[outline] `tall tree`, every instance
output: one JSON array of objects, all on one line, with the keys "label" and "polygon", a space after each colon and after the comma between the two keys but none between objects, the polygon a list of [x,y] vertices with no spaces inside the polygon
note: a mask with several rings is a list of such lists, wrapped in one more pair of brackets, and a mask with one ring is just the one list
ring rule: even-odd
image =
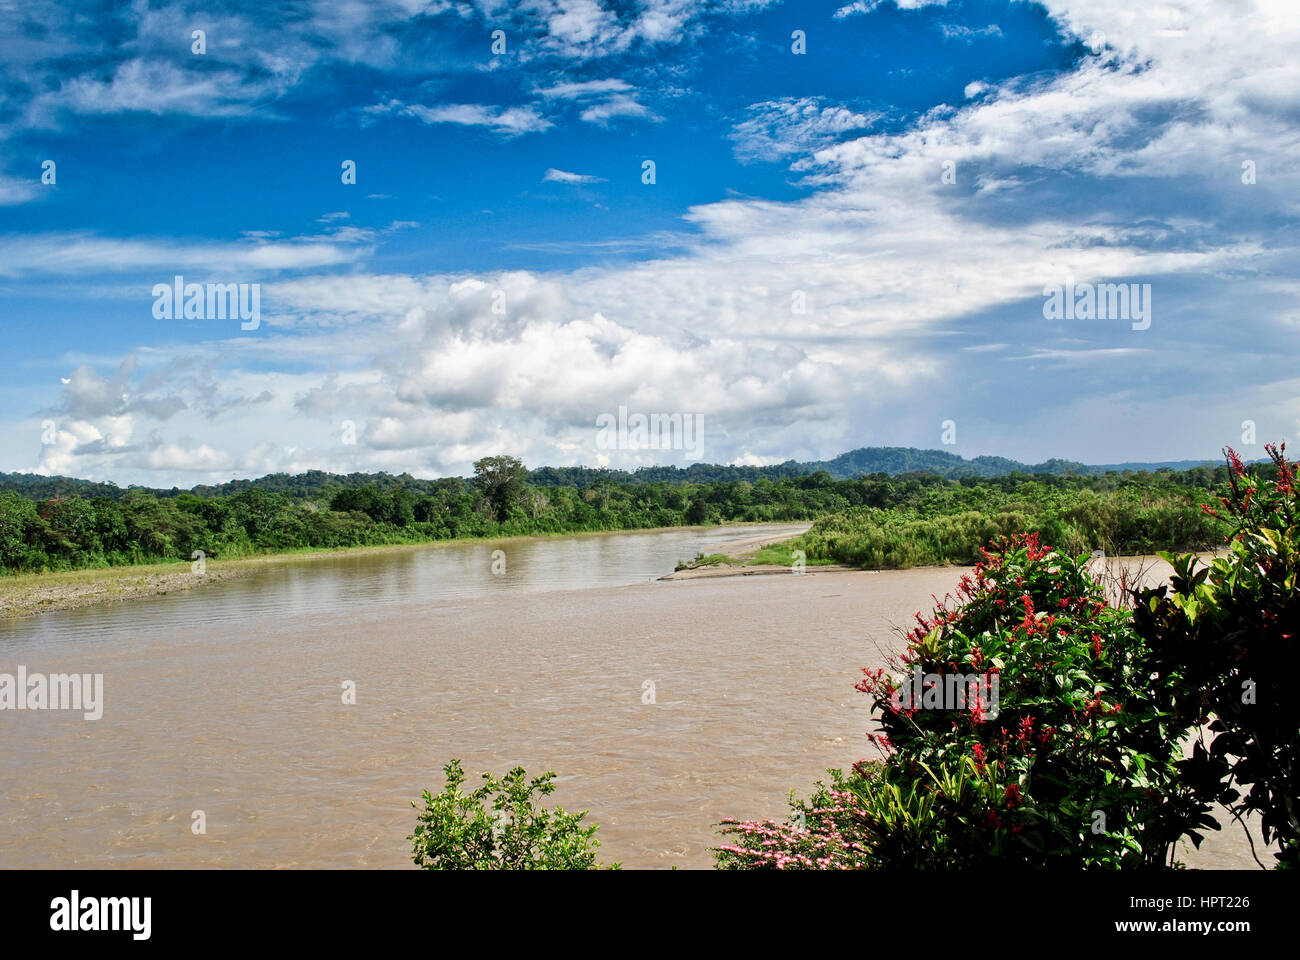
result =
[{"label": "tall tree", "polygon": [[474,463],[474,483],[483,494],[487,503],[499,522],[505,522],[513,506],[522,504],[527,488],[526,481],[528,472],[520,460],[514,457],[502,455],[480,459]]}]

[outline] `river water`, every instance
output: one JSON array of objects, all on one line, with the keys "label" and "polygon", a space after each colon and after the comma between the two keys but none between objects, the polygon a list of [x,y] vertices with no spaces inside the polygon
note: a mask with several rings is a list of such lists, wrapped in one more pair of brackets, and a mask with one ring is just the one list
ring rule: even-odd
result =
[{"label": "river water", "polygon": [[[104,674],[104,713],[99,721],[57,710],[0,712],[0,867],[400,867],[409,864],[412,802],[426,788],[437,792],[446,760],[460,757],[473,785],[482,770],[556,771],[558,787],[545,804],[586,810],[600,829],[602,859],[634,867],[709,867],[719,819],[782,815],[785,793],[869,754],[867,698],[852,689],[863,667],[882,666],[914,612],[951,588],[962,572],[954,568],[656,581],[678,562],[756,533],[780,540],[800,527],[697,529],[468,544],[288,561],[190,592],[0,623],[0,672]],[[1244,866],[1231,851],[1212,865]],[[194,811],[202,811],[206,833],[193,832]],[[355,703],[344,703],[343,684],[355,684]],[[505,571],[493,573],[494,550],[502,551]]]}]

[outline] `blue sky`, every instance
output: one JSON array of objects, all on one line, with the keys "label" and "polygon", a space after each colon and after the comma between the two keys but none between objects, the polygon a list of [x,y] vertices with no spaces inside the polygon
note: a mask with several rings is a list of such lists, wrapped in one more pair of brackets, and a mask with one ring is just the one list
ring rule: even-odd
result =
[{"label": "blue sky", "polygon": [[[312,468],[463,475],[478,456],[511,451],[530,464],[686,462],[684,451],[601,449],[595,418],[619,410],[702,415],[705,461],[758,463],[825,457],[862,445],[902,445],[1039,460],[1055,456],[1099,462],[1217,456],[1219,448],[1293,436],[1299,426],[1297,204],[1300,182],[1300,15],[1288,0],[1177,0],[1150,6],[1112,0],[864,0],[860,2],[527,0],[517,2],[266,3],[0,4],[0,309],[7,347],[0,390],[0,468],[166,485]],[[158,319],[152,289],[179,273],[189,282],[259,284],[261,325],[244,331],[236,318]],[[1151,320],[1046,318],[1045,288],[1064,283],[1150,285]],[[342,162],[356,163],[356,183],[342,183]]]}]

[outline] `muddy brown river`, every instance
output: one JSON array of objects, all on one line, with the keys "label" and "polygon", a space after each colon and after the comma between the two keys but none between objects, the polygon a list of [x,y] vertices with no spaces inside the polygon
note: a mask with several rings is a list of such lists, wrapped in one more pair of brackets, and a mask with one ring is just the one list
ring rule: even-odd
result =
[{"label": "muddy brown river", "polygon": [[[410,865],[411,801],[442,784],[442,764],[459,757],[470,776],[517,766],[558,773],[558,789],[545,803],[584,810],[600,826],[601,858],[635,868],[708,867],[721,818],[780,816],[790,787],[802,792],[830,766],[844,767],[870,753],[868,700],[852,688],[864,666],[880,666],[900,645],[896,629],[959,579],[958,568],[749,577],[658,582],[678,562],[742,537],[791,535],[797,528],[731,528],[449,545],[409,551],[288,561],[201,590],[0,623],[0,672],[103,673],[105,710],[98,721],[59,711],[0,711],[0,867],[401,867]],[[1253,867],[1239,834],[1226,832],[1185,857],[1190,866]],[[204,812],[206,834],[191,831],[195,810]],[[504,551],[505,572],[493,573],[493,550]],[[355,704],[344,703],[345,683],[355,684]]]}]

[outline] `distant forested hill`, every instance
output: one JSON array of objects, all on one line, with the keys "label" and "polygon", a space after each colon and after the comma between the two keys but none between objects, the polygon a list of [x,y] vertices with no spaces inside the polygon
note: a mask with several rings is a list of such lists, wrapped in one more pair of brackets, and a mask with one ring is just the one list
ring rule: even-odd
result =
[{"label": "distant forested hill", "polygon": [[581,467],[544,467],[530,472],[529,481],[535,485],[575,486],[584,487],[603,480],[616,483],[653,482],[716,482],[755,481],[763,478],[775,480],[826,471],[833,479],[851,479],[880,472],[892,476],[920,472],[932,473],[947,479],[974,477],[988,478],[1015,473],[1061,475],[1103,475],[1108,472],[1152,472],[1163,469],[1179,471],[1202,466],[1216,467],[1219,462],[1204,460],[1088,465],[1080,462],[1055,459],[1032,465],[1002,457],[984,456],[969,459],[944,451],[897,447],[872,447],[853,450],[826,461],[797,462],[792,460],[769,466],[727,466],[711,464],[694,464],[686,468],[670,466],[642,468],[632,472]]},{"label": "distant forested hill", "polygon": [[[997,477],[1012,473],[1092,476],[1109,472],[1178,471],[1219,464],[1213,461],[1133,462],[1095,466],[1056,458],[1032,465],[1001,457],[983,456],[967,459],[950,452],[899,447],[872,447],[853,450],[826,461],[797,462],[792,460],[769,466],[731,466],[699,463],[683,468],[672,466],[643,467],[633,472],[586,467],[541,467],[531,471],[527,481],[534,486],[575,487],[585,489],[605,482],[620,485],[643,483],[725,483],[766,479],[773,481],[825,471],[834,479],[853,479],[863,475],[929,473],[949,479]],[[324,490],[373,486],[385,491],[401,489],[432,496],[440,491],[463,490],[467,481],[458,478],[426,479],[388,473],[339,475],[317,470],[295,475],[276,473],[254,480],[236,480],[214,485],[197,485],[192,490],[134,487],[120,488],[116,484],[24,473],[0,473],[0,491],[14,491],[30,499],[41,500],[74,496],[119,498],[134,488],[165,498],[190,493],[202,498],[234,495],[255,489],[297,497],[315,497]]]}]

